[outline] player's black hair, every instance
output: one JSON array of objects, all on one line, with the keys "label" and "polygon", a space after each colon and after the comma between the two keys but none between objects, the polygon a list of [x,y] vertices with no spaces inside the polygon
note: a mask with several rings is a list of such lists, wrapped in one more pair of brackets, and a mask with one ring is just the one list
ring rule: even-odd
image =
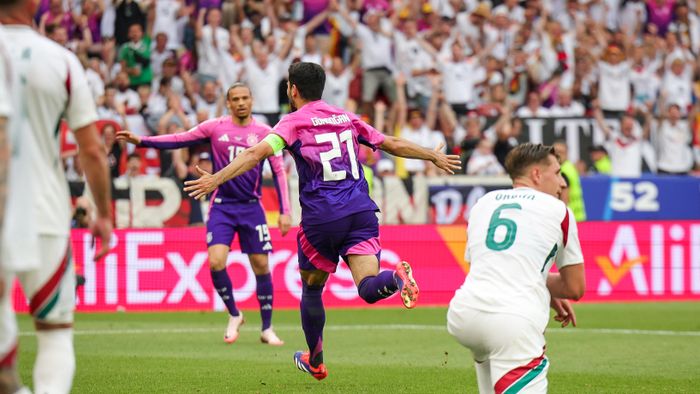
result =
[{"label": "player's black hair", "polygon": [[300,62],[290,65],[288,70],[290,86],[295,85],[302,99],[309,101],[313,101],[321,99],[325,84],[326,76],[324,69],[319,65],[315,63],[305,62]]},{"label": "player's black hair", "polygon": [[227,101],[230,97],[230,93],[233,92],[231,91],[237,88],[244,88],[248,89],[249,93],[251,93],[251,97],[252,97],[252,93],[249,86],[246,84],[242,82],[237,82],[233,84],[227,89],[226,96]]},{"label": "player's black hair", "polygon": [[547,161],[550,155],[552,155],[558,158],[553,146],[540,144],[535,144],[527,142],[519,145],[509,152],[505,160],[505,169],[512,180],[525,175],[525,171],[530,165],[543,163]]},{"label": "player's black hair", "polygon": [[133,158],[137,158],[137,159],[141,160],[141,155],[140,157],[139,153],[133,152],[127,156],[127,161]]}]

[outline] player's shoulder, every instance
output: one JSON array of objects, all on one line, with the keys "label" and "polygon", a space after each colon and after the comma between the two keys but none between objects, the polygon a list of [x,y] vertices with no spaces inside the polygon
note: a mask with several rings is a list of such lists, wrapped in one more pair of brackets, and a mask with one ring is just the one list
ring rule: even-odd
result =
[{"label": "player's shoulder", "polygon": [[41,56],[36,58],[46,61],[47,65],[53,65],[52,61],[59,60],[56,58],[63,58],[69,61],[75,62],[79,62],[77,57],[73,52],[54,41],[32,30],[21,30],[18,34],[21,36],[22,44],[40,50]]},{"label": "player's shoulder", "polygon": [[220,117],[212,118],[204,121],[198,124],[197,128],[204,130],[213,131],[219,128],[223,127],[227,124],[230,124],[230,118],[227,116],[222,116]]},{"label": "player's shoulder", "polygon": [[258,120],[253,117],[249,126],[257,132],[263,134],[267,134],[272,130],[271,126]]}]

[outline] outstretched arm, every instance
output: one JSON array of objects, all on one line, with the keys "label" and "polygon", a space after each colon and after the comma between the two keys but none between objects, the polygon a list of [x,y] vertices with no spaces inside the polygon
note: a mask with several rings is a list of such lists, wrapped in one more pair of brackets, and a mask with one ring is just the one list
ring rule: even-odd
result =
[{"label": "outstretched arm", "polygon": [[243,174],[256,166],[262,161],[274,154],[273,149],[269,143],[265,141],[261,142],[237,155],[232,162],[218,172],[211,174],[203,170],[197,166],[196,168],[201,176],[196,180],[184,182],[186,186],[184,189],[191,197],[199,200],[212,192],[219,186],[225,182]]},{"label": "outstretched arm", "polygon": [[443,145],[442,143],[433,150],[429,150],[407,140],[397,137],[391,136],[387,136],[379,146],[380,149],[395,156],[414,159],[420,159],[433,162],[439,168],[453,175],[455,170],[459,170],[461,166],[460,156],[456,155],[447,155],[441,152]]},{"label": "outstretched arm", "polygon": [[168,134],[155,136],[141,137],[127,130],[117,132],[116,137],[117,141],[123,141],[144,147],[152,147],[158,149],[173,149],[192,146],[206,142],[209,138],[209,134],[200,125],[186,132],[172,134]]}]

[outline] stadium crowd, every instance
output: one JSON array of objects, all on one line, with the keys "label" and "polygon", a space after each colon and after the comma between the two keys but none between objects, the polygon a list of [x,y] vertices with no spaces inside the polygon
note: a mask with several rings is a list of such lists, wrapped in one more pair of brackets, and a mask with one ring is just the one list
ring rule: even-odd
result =
[{"label": "stadium crowd", "polygon": [[[576,165],[582,175],[594,172],[637,177],[644,171],[687,175],[700,170],[700,142],[697,135],[700,89],[700,1],[670,0],[544,0],[479,2],[470,0],[43,0],[36,19],[41,33],[76,52],[84,64],[98,109],[114,178],[147,175],[171,176],[181,179],[193,176],[193,165],[208,159],[206,148],[163,152],[142,148],[135,151],[114,141],[115,130],[126,129],[145,135],[179,132],[212,117],[225,115],[224,90],[235,81],[248,82],[255,100],[253,110],[257,118],[272,125],[288,110],[285,75],[288,65],[297,60],[320,63],[328,72],[324,98],[330,103],[357,112],[385,134],[398,134],[428,148],[444,143],[447,150],[463,155],[463,172],[470,175],[503,175],[504,158],[517,142],[525,117],[589,117],[602,131],[607,141],[590,149],[590,157]],[[439,174],[420,160],[395,163],[368,150],[360,158],[378,174]],[[64,150],[70,180],[81,180],[82,174],[72,149]],[[619,128],[608,120],[619,119]]]}]

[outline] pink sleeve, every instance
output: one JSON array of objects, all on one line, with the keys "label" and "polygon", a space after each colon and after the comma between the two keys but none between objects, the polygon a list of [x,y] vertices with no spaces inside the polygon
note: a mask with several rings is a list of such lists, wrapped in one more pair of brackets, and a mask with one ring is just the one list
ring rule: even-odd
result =
[{"label": "pink sleeve", "polygon": [[173,149],[191,146],[204,143],[211,137],[211,130],[215,120],[211,120],[202,123],[186,132],[155,136],[143,137],[140,146],[147,147],[151,147],[159,149]]},{"label": "pink sleeve", "polygon": [[385,139],[385,135],[380,132],[365,122],[360,119],[354,114],[350,114],[353,126],[358,133],[358,142],[359,142],[375,150],[383,143]]},{"label": "pink sleeve", "polygon": [[292,114],[287,114],[280,120],[270,132],[278,135],[286,142],[287,146],[291,146],[297,139],[296,127],[294,119]]},{"label": "pink sleeve", "polygon": [[270,156],[268,159],[273,172],[273,178],[275,185],[279,203],[281,214],[290,214],[291,212],[289,199],[288,184],[284,164],[283,154]]}]

